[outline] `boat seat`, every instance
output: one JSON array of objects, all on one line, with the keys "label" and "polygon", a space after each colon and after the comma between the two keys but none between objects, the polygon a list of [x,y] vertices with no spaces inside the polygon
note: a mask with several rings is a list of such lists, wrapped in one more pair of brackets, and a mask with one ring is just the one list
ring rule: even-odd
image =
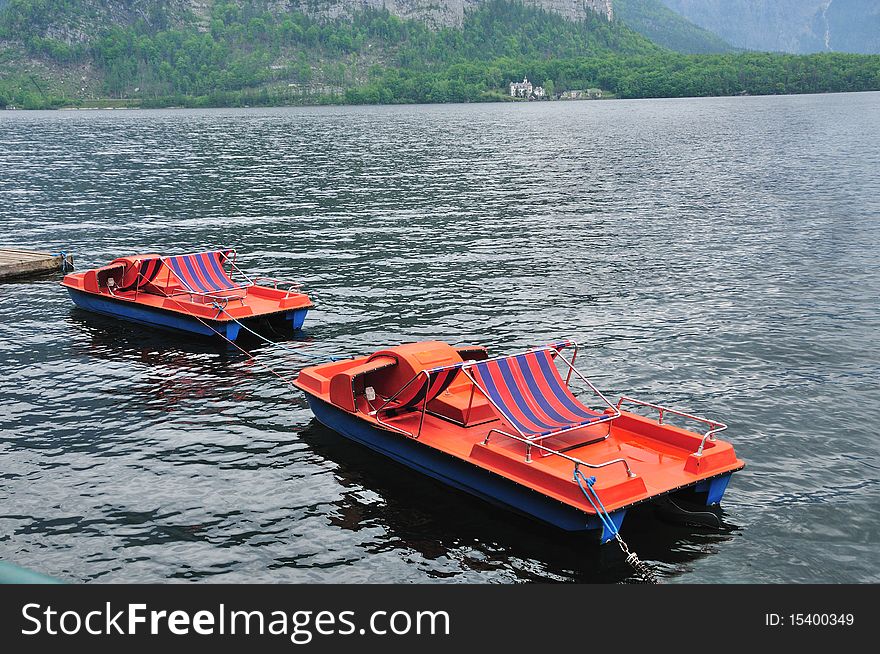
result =
[{"label": "boat seat", "polygon": [[459,368],[444,368],[440,370],[429,370],[427,376],[423,375],[420,379],[411,385],[385,408],[398,411],[420,409],[424,405],[429,403],[446,390],[459,372]]},{"label": "boat seat", "polygon": [[572,393],[561,377],[553,359],[559,351],[552,346],[522,354],[469,364],[465,368],[479,388],[492,403],[505,421],[521,435],[530,439],[542,439],[563,432],[586,426],[607,418],[609,414],[597,412],[583,405]]},{"label": "boat seat", "polygon": [[471,426],[498,419],[493,408],[486,398],[478,392],[472,392],[474,385],[462,375],[444,391],[436,396],[427,406],[428,411],[433,415],[444,418],[461,425]]},{"label": "boat seat", "polygon": [[193,254],[172,256],[162,258],[162,263],[170,270],[187,292],[199,294],[214,294],[241,290],[246,286],[233,281],[223,266],[229,255],[229,251],[212,251]]},{"label": "boat seat", "polygon": [[119,290],[127,290],[123,285],[123,280],[125,271],[125,267],[121,265],[114,265],[110,265],[95,269],[95,278],[99,289],[108,288]]},{"label": "boat seat", "polygon": [[386,356],[372,358],[359,365],[350,367],[332,376],[330,381],[329,396],[331,403],[353,413],[357,410],[358,397],[364,394],[366,376],[379,371],[395,366],[398,362],[395,358]]},{"label": "boat seat", "polygon": [[372,356],[370,360],[392,358],[396,363],[393,367],[371,375],[365,383],[373,388],[378,398],[375,407],[377,414],[392,415],[410,411],[418,411],[425,407],[450,387],[459,374],[463,361],[460,352],[448,344],[436,341],[400,345],[378,352]]}]

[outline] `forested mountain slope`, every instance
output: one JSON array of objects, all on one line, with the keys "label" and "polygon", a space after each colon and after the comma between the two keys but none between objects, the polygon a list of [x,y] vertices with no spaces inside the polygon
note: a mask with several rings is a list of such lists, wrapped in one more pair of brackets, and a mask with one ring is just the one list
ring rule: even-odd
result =
[{"label": "forested mountain slope", "polygon": [[[596,87],[619,97],[640,97],[834,91],[880,89],[880,58],[833,54],[802,57],[761,54],[686,55],[673,52],[631,29],[623,18],[608,19],[611,12],[572,0],[525,2],[514,0],[456,0],[448,6],[462,6],[461,20],[406,19],[370,6],[373,0],[164,0],[9,0],[0,11],[0,104],[18,107],[97,106],[223,106],[342,102],[437,102],[509,99],[508,84],[525,76],[548,89],[548,97],[566,90]],[[619,7],[658,9],[654,0],[617,0]],[[688,40],[686,23],[672,22],[681,32],[679,42],[666,40],[668,47],[681,47]],[[411,7],[429,0],[395,0],[394,8]],[[576,5],[581,13],[569,16],[565,10]]]}]

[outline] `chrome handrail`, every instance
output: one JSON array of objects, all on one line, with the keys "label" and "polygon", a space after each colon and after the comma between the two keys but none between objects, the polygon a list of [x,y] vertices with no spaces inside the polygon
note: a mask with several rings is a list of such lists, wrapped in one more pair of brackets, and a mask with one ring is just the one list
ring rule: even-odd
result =
[{"label": "chrome handrail", "polygon": [[234,271],[239,273],[247,281],[243,283],[237,282],[240,288],[247,288],[256,285],[254,281],[250,277],[250,276],[239,268],[236,263],[237,257],[237,251],[233,248],[228,248],[225,250],[218,250],[224,257],[224,263],[229,263]]},{"label": "chrome handrail", "polygon": [[[237,299],[243,302],[243,296],[217,296],[206,293],[187,291],[181,291],[181,292],[169,294],[164,294],[164,297],[171,299],[175,297],[184,295],[192,297],[196,295],[212,301],[211,306],[218,311],[216,318],[223,312],[228,305],[229,299]],[[114,290],[115,283],[112,286],[108,283],[107,288],[109,295],[115,299],[132,302],[137,302],[138,288],[134,290],[135,298],[129,298],[117,294]]]},{"label": "chrome handrail", "polygon": [[[611,422],[621,414],[611,405],[616,413],[607,415],[586,424],[570,426],[544,435],[537,435],[530,437],[521,431],[516,425],[510,424],[524,440],[534,443],[572,431],[586,427]],[[496,410],[503,418],[506,414],[481,386],[477,382],[471,375],[467,368],[467,364],[473,365],[473,362],[466,362],[466,365],[462,367],[462,372],[468,379],[471,383],[473,387],[477,389]],[[610,434],[610,423],[609,425],[609,433],[604,437],[607,438]],[[527,461],[530,462],[530,456],[527,455]]]},{"label": "chrome handrail", "polygon": [[618,411],[624,402],[636,404],[650,408],[656,409],[659,413],[658,424],[662,425],[664,414],[668,413],[709,425],[710,429],[704,434],[695,455],[701,456],[707,441],[715,441],[716,434],[727,429],[727,425],[721,422],[688,413],[684,411],[626,396],[621,396],[617,404]]},{"label": "chrome handrail", "polygon": [[135,298],[128,298],[121,295],[117,295],[115,291],[116,285],[114,278],[110,277],[107,281],[104,287],[107,289],[109,295],[115,299],[132,302],[136,302],[137,296],[137,287],[135,290]]},{"label": "chrome handrail", "polygon": [[419,437],[424,420],[425,410],[427,402],[423,403],[418,430],[417,434],[413,432],[409,432],[401,428],[382,421],[379,416],[379,412],[383,411],[388,405],[392,403],[395,399],[424,374],[428,377],[425,390],[426,397],[430,386],[430,375],[432,371],[426,370],[420,370],[412,378],[393,395],[385,400],[385,401],[378,409],[374,409],[369,413],[379,424],[403,434],[416,439]]},{"label": "chrome handrail", "polygon": [[[608,433],[604,438],[609,438],[611,429],[611,422],[620,416],[620,411],[609,399],[573,366],[574,355],[571,362],[561,353],[559,348],[549,345],[530,349],[530,351],[555,350],[568,369],[566,384],[568,386],[572,373],[578,376],[614,413],[603,415],[596,420],[582,425],[574,425],[543,435],[526,436],[516,425],[510,425],[518,432],[518,436],[496,428],[491,429],[482,443],[487,445],[493,432],[509,437],[526,444],[526,462],[531,463],[531,447],[533,446],[546,453],[545,456],[556,455],[571,461],[576,464],[592,468],[599,468],[616,463],[623,463],[630,478],[635,476],[627,462],[621,458],[601,464],[591,464],[580,460],[541,444],[543,440],[587,427],[608,423]],[[501,418],[506,414],[476,381],[468,369],[485,361],[500,360],[517,355],[501,355],[478,361],[471,360],[419,371],[393,395],[385,400],[378,408],[373,408],[369,413],[380,425],[413,438],[419,438],[427,410],[427,402],[422,403],[418,428],[417,432],[411,432],[382,420],[380,414],[424,374],[426,378],[425,395],[430,387],[432,374],[458,367],[471,383],[472,389],[467,414],[470,415],[474,389],[478,390],[496,410]],[[577,342],[567,340],[564,346],[574,346],[575,357],[578,349]]]},{"label": "chrome handrail", "polygon": [[[477,360],[469,360],[462,362],[469,365],[502,360],[517,356],[522,353],[516,354],[504,354]],[[546,350],[555,350],[558,354],[559,350],[552,344],[527,348],[525,353]],[[462,365],[462,363],[457,363],[432,369],[440,371],[439,370]],[[577,343],[573,341],[566,341],[564,347],[571,346],[577,349],[578,347]]]},{"label": "chrome handrail", "polygon": [[[575,368],[573,364],[577,354],[579,346],[575,341],[569,341],[574,348],[574,353],[570,362],[562,354],[561,349],[557,350],[558,356],[569,368],[569,372],[566,379],[566,385],[570,386],[569,382],[572,372],[578,376],[582,381],[590,387],[590,389],[604,401],[606,405],[614,411],[614,415],[612,419],[620,416],[619,405],[617,407],[597,388]],[[551,346],[547,346],[552,349],[556,349]]]},{"label": "chrome handrail", "polygon": [[629,478],[633,478],[637,476],[631,469],[629,463],[623,458],[618,458],[598,464],[593,464],[568,455],[540,444],[525,437],[521,437],[495,428],[492,428],[488,433],[482,444],[487,446],[493,432],[513,439],[526,444],[526,462],[531,463],[531,448],[534,447],[544,451],[551,455],[555,455],[574,463],[576,471],[581,466],[596,469],[605,467],[619,463],[623,464]]},{"label": "chrome handrail", "polygon": [[285,280],[281,280],[273,277],[263,276],[257,276],[250,279],[253,285],[266,285],[259,282],[266,282],[271,284],[273,289],[280,290],[284,290],[277,287],[281,286],[287,286],[287,294],[289,295],[295,288],[298,292],[302,287],[301,283]]},{"label": "chrome handrail", "polygon": [[[243,276],[247,281],[243,283],[233,281],[237,286],[233,288],[225,289],[218,292],[232,292],[240,289],[245,290],[245,296],[232,296],[227,299],[238,299],[243,303],[247,293],[246,289],[255,284],[248,275],[241,270],[235,263],[237,256],[236,250],[232,248],[228,248],[224,250],[213,250],[208,252],[219,252],[224,258],[223,263],[230,263],[233,269]],[[224,296],[216,296],[209,293],[194,291],[167,265],[164,267],[181,283],[185,290],[181,292],[164,295],[171,297],[180,295],[201,296],[212,299],[220,298]],[[171,255],[177,257],[194,256],[201,253],[190,253],[182,255]],[[168,257],[159,256],[159,259],[164,263]]]},{"label": "chrome handrail", "polygon": [[163,259],[173,256],[178,257],[188,257],[210,252],[220,252],[224,257],[227,260],[231,259],[233,264],[237,257],[237,251],[233,248],[220,248],[212,250],[203,250],[195,252],[186,253],[164,256],[159,255],[158,258]]},{"label": "chrome handrail", "polygon": [[186,290],[174,293],[164,295],[170,298],[184,295],[192,297],[195,296],[201,297],[216,303],[221,303],[224,308],[228,305],[229,300],[239,300],[243,302],[245,296],[241,295],[224,296],[218,295],[214,295],[210,293]]}]

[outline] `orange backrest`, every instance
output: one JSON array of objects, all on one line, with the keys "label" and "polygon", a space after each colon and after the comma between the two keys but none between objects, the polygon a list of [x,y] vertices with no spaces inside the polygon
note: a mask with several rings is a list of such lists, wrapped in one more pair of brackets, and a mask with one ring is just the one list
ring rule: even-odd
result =
[{"label": "orange backrest", "polygon": [[396,365],[397,361],[391,357],[372,357],[367,362],[346,369],[336,374],[331,377],[329,395],[331,403],[353,413],[356,409],[357,396],[364,392],[365,384],[364,380],[367,375]]}]

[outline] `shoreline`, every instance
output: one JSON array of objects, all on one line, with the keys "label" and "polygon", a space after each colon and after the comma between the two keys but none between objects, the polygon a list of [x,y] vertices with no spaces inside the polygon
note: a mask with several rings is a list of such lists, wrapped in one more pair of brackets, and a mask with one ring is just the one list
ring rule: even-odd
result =
[{"label": "shoreline", "polygon": [[490,100],[475,102],[418,102],[372,103],[324,102],[288,104],[210,105],[199,106],[176,105],[142,106],[80,106],[70,105],[55,107],[32,108],[8,106],[0,107],[0,111],[18,112],[49,111],[138,111],[204,109],[253,109],[335,107],[359,107],[432,106],[455,105],[518,104],[531,105],[584,103],[626,100],[630,101],[647,100],[675,100],[725,98],[789,97],[875,93],[880,93],[879,88],[853,91],[827,91],[803,93],[734,94],[726,95],[705,95],[683,96],[679,95],[638,97],[631,98],[609,95],[599,98],[592,98],[557,100]]}]

